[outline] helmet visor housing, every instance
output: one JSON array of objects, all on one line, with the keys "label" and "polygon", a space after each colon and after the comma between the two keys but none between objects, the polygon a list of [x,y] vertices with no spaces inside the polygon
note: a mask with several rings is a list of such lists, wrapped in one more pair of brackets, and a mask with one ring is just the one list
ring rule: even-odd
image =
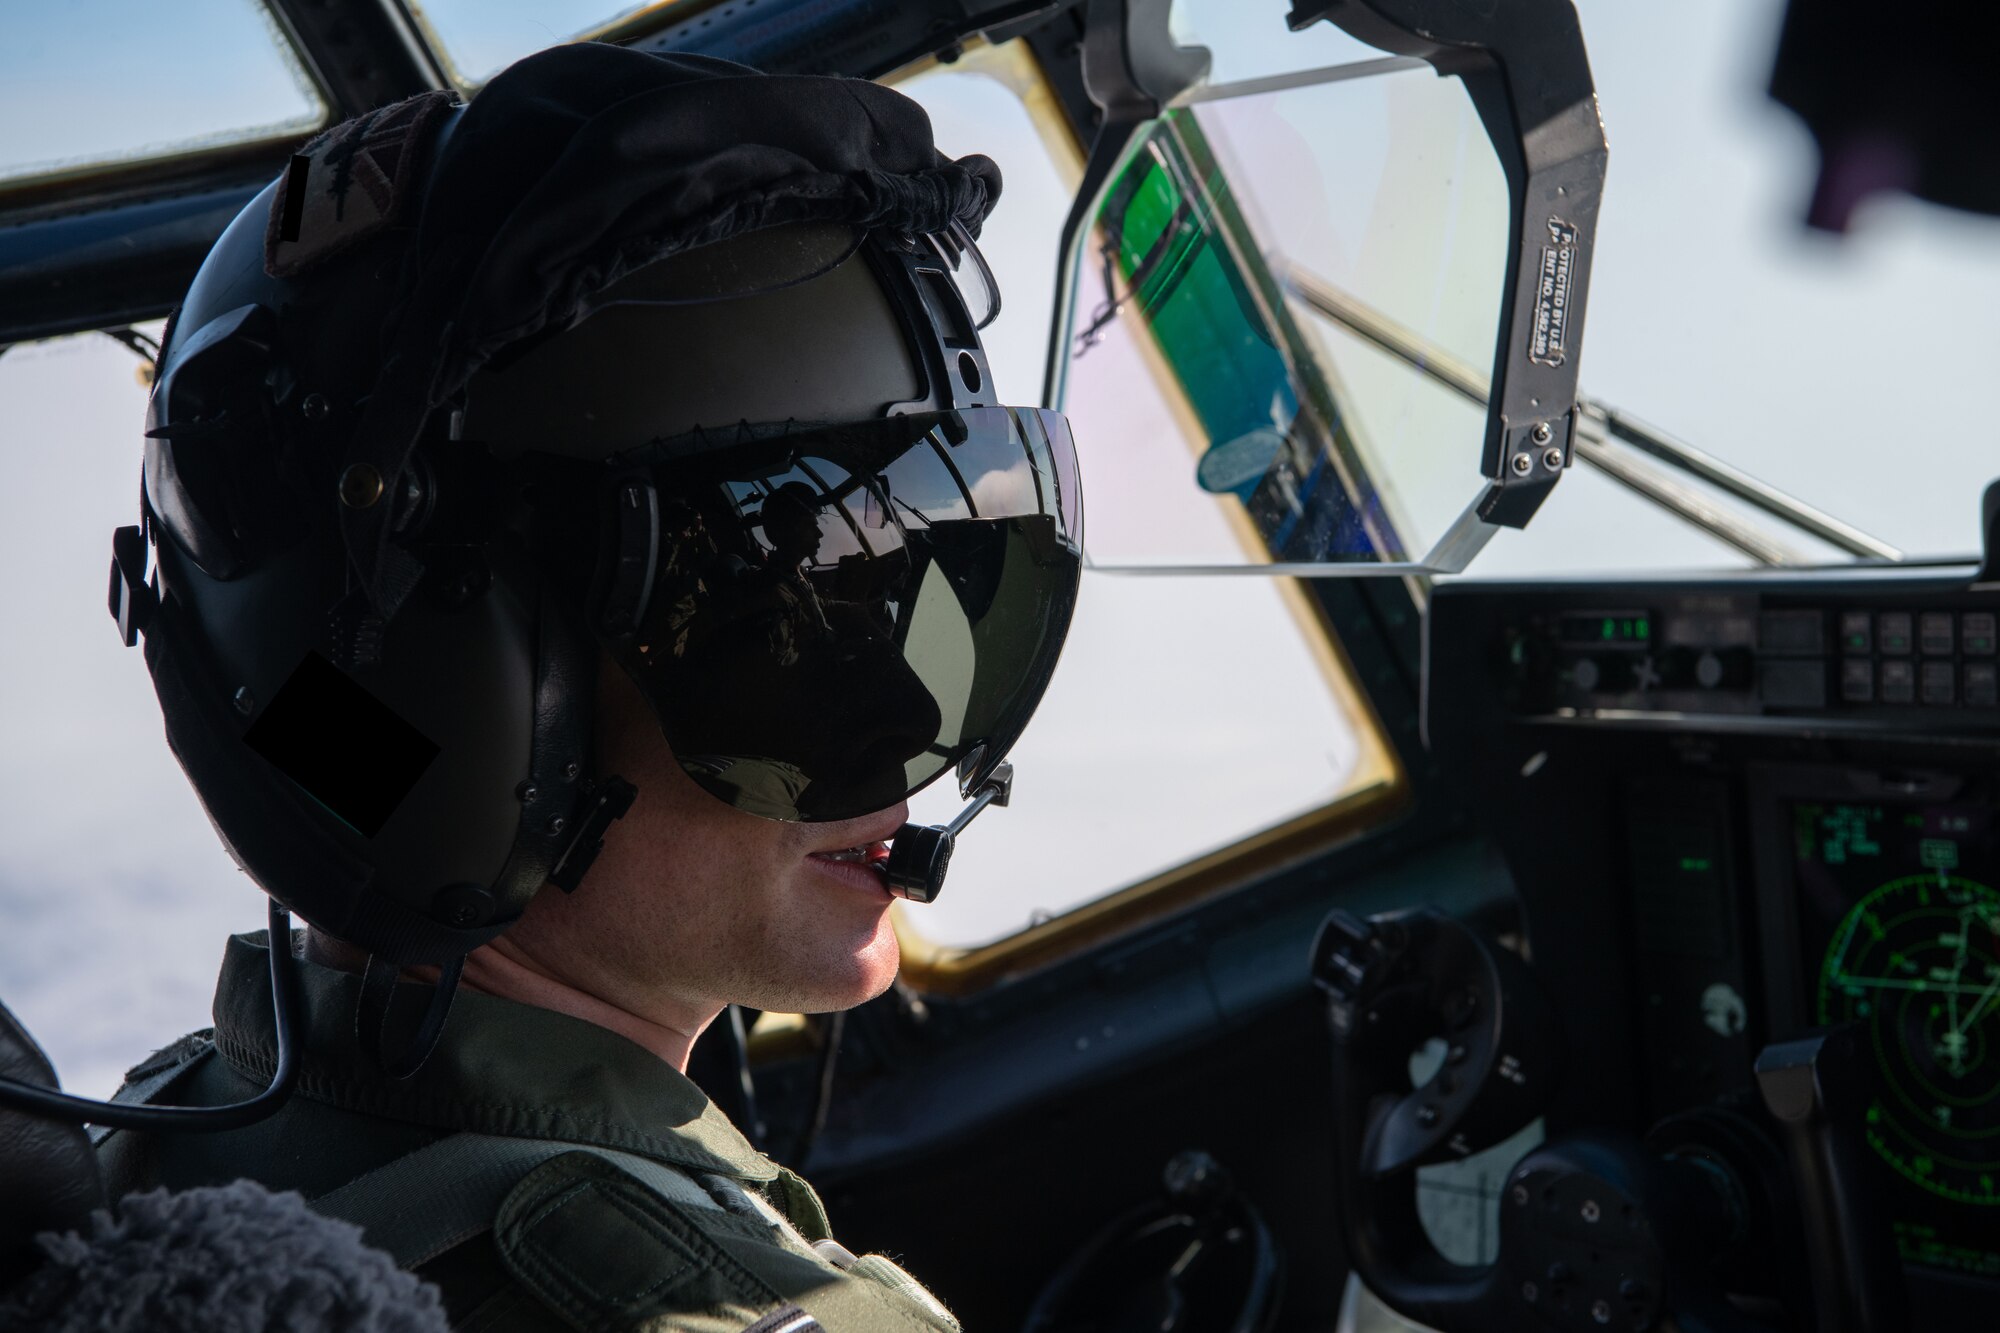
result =
[{"label": "helmet visor housing", "polygon": [[1034,408],[980,407],[813,427],[747,427],[659,442],[616,460],[610,481],[608,541],[635,529],[658,534],[651,551],[625,545],[599,568],[617,571],[597,596],[608,648],[647,697],[680,764],[709,793],[748,813],[784,820],[840,820],[890,807],[970,757],[963,780],[981,781],[1023,728],[1050,679],[1073,608],[1081,571],[1081,504],[1074,446],[1064,417]]}]

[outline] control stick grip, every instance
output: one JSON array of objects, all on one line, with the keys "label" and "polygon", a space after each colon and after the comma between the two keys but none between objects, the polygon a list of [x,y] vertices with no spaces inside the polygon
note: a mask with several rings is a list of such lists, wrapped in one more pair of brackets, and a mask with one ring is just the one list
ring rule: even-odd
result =
[{"label": "control stick grip", "polygon": [[1879,1207],[1870,1163],[1865,1157],[1859,1128],[1865,1109],[1867,1064],[1858,1024],[1816,1031],[1764,1048],[1754,1069],[1765,1105],[1782,1126],[1799,1199],[1814,1306],[1814,1333],[1900,1333],[1910,1327],[1901,1263],[1883,1209]]}]

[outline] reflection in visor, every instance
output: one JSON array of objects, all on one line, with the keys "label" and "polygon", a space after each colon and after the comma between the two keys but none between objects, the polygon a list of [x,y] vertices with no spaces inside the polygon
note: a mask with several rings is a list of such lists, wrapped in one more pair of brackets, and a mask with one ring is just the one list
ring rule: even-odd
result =
[{"label": "reflection in visor", "polygon": [[840,820],[892,806],[983,745],[982,769],[999,761],[1040,700],[1070,620],[1081,570],[1081,508],[1073,447],[1062,416],[1030,409],[984,408],[807,429],[773,428],[663,442],[615,461],[643,467],[658,492],[660,538],[651,594],[636,631],[609,645],[645,691],[683,768],[711,793],[745,811],[779,819]]}]

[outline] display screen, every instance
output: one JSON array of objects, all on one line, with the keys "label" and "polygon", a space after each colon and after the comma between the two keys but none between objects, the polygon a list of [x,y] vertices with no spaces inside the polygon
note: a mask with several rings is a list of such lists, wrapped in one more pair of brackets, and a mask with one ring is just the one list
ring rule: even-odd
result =
[{"label": "display screen", "polygon": [[1610,644],[1647,645],[1651,640],[1651,617],[1647,612],[1623,611],[1619,612],[1578,613],[1562,616],[1558,628],[1559,641],[1567,645]]},{"label": "display screen", "polygon": [[2000,1276],[2000,889],[2000,810],[1990,803],[1915,804],[1800,802],[1791,806],[1791,829],[1810,1010],[1818,1024],[1863,1023],[1877,1067],[1865,1125],[1867,1143],[1892,1172],[1893,1226],[1905,1260],[1970,1273]]}]

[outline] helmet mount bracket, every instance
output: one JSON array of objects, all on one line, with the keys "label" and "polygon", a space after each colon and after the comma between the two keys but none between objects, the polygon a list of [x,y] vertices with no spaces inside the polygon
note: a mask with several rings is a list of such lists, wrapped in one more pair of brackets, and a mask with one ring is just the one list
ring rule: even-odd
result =
[{"label": "helmet mount bracket", "polygon": [[978,337],[978,328],[936,246],[883,244],[862,247],[893,303],[907,343],[918,351],[925,381],[924,396],[888,407],[889,414],[947,410],[998,404],[985,351]]},{"label": "helmet mount bracket", "polygon": [[603,848],[606,830],[628,812],[637,794],[636,786],[613,774],[598,783],[586,782],[583,786],[576,831],[549,874],[549,881],[565,892],[574,892]]}]

